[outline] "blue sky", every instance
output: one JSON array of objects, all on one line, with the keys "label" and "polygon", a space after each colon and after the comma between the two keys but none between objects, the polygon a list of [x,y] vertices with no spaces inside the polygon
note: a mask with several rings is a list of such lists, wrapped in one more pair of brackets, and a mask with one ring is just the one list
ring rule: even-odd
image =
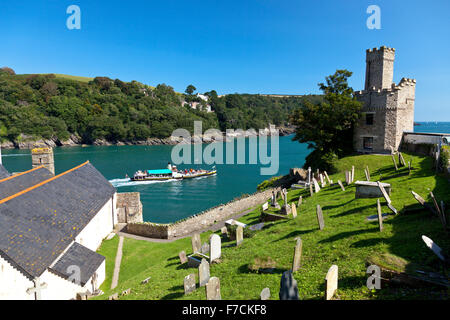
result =
[{"label": "blue sky", "polygon": [[[127,81],[135,80],[151,85],[165,82],[181,92],[192,82],[201,93],[214,89],[220,94],[233,93],[266,93],[297,94],[320,93],[316,84],[340,67],[354,71],[350,83],[355,90],[363,89],[366,49],[383,45],[396,48],[395,83],[404,77],[417,79],[415,121],[450,121],[450,92],[448,88],[450,76],[450,1],[389,1],[371,0],[321,1],[245,0],[214,1],[139,0],[129,1],[46,0],[3,1],[0,5],[0,65],[12,67],[17,73],[60,73],[84,76],[106,76]],[[381,8],[381,30],[370,30],[366,27],[367,7],[374,4]],[[67,7],[74,4],[81,8],[81,30],[67,30]]]}]

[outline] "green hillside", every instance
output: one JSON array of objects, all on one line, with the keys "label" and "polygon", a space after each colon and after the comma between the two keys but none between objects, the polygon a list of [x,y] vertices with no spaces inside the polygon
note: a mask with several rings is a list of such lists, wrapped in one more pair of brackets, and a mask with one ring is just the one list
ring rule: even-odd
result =
[{"label": "green hillside", "polygon": [[[298,209],[298,217],[294,219],[269,223],[251,238],[245,238],[241,247],[235,247],[235,241],[222,240],[222,263],[211,265],[211,275],[220,278],[222,299],[240,299],[251,300],[258,299],[262,289],[269,286],[273,299],[278,299],[282,272],[291,269],[296,236],[303,240],[302,268],[294,273],[301,299],[324,299],[324,278],[331,265],[336,264],[339,268],[339,286],[335,299],[448,299],[447,293],[438,288],[426,287],[420,289],[394,285],[384,286],[380,290],[370,291],[366,286],[367,277],[366,270],[366,261],[375,261],[379,265],[393,270],[409,272],[417,267],[421,270],[440,271],[439,259],[423,244],[421,236],[426,235],[432,239],[448,253],[450,248],[450,241],[439,220],[427,211],[422,209],[411,194],[412,189],[429,201],[429,190],[433,191],[437,199],[450,203],[449,183],[446,178],[434,174],[431,158],[404,154],[406,161],[412,161],[413,169],[410,175],[405,167],[396,172],[390,156],[371,155],[349,156],[338,161],[339,172],[329,177],[335,182],[339,179],[345,182],[344,171],[355,165],[355,180],[365,180],[363,169],[367,164],[370,168],[372,181],[382,180],[392,185],[391,203],[399,210],[398,216],[390,215],[384,222],[384,230],[380,233],[377,221],[367,221],[367,217],[377,213],[376,199],[355,199],[355,185],[349,185],[344,193],[338,185],[327,186],[312,197],[304,190],[288,190],[288,202],[297,202],[299,195],[303,195],[303,203]],[[198,283],[198,270],[179,263],[178,253],[183,250],[191,254],[190,238],[178,240],[171,243],[155,243],[125,238],[122,264],[118,288],[109,290],[118,240],[116,236],[111,240],[103,242],[99,252],[107,257],[107,278],[101,289],[106,293],[96,299],[108,299],[109,295],[131,288],[133,293],[120,299],[205,299],[205,288],[199,288],[187,297],[183,294],[183,279],[187,275],[194,272]],[[258,223],[261,207],[238,220],[248,224]],[[321,204],[325,222],[325,230],[319,231],[316,213],[316,204]],[[273,273],[259,273],[254,269],[258,267],[273,267]],[[380,199],[383,213],[391,213],[384,199]],[[202,242],[207,241],[211,233],[202,233]],[[141,284],[141,280],[152,277],[148,284]]]}]

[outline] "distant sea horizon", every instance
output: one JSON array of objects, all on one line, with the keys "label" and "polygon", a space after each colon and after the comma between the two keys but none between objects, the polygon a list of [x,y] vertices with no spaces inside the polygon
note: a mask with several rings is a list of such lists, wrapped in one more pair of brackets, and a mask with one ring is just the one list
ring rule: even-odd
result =
[{"label": "distant sea horizon", "polygon": [[414,132],[439,133],[450,133],[450,122],[429,121],[416,121],[414,127]]}]

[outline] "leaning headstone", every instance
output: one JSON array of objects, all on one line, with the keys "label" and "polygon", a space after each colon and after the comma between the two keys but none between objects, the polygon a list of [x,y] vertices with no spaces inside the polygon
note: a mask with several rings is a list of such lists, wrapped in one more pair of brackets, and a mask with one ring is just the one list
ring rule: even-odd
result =
[{"label": "leaning headstone", "polygon": [[221,257],[221,239],[217,234],[213,234],[210,238],[210,264]]},{"label": "leaning headstone", "polygon": [[324,174],[327,180],[330,185],[332,184],[331,180],[330,180],[328,175],[326,171],[324,171]]},{"label": "leaning headstone", "polygon": [[236,230],[236,246],[238,246],[242,244],[243,240],[243,228],[242,226],[238,226]]},{"label": "leaning headstone", "polygon": [[309,185],[310,191],[310,196],[313,196],[313,189],[312,184]]},{"label": "leaning headstone", "polygon": [[206,299],[209,300],[221,300],[220,286],[220,282],[219,278],[215,277],[211,277],[206,285]]},{"label": "leaning headstone", "polygon": [[378,181],[377,182],[378,186],[383,195],[383,196],[388,204],[392,203],[391,202],[391,200],[386,191],[383,185]]},{"label": "leaning headstone", "polygon": [[364,168],[364,171],[366,178],[367,181],[371,181],[370,180],[369,174],[366,168]]},{"label": "leaning headstone", "polygon": [[269,300],[270,298],[270,289],[266,287],[266,288],[263,289],[260,294],[260,299],[263,300]]},{"label": "leaning headstone", "polygon": [[325,279],[326,281],[326,290],[325,299],[327,300],[331,300],[331,299],[334,295],[338,287],[338,266],[336,265],[332,265],[328,271],[328,272]]},{"label": "leaning headstone", "polygon": [[369,182],[371,178],[370,173],[369,167],[366,165],[367,175],[369,180],[368,180]]},{"label": "leaning headstone", "polygon": [[396,215],[398,214],[398,212],[396,208],[392,206],[394,205],[390,204],[392,203],[388,203],[387,205],[392,212]]},{"label": "leaning headstone", "polygon": [[377,208],[379,227],[380,232],[383,231],[383,219],[381,209],[380,201],[381,200],[377,199]]},{"label": "leaning headstone", "polygon": [[297,216],[297,212],[295,203],[292,203],[291,206],[291,210],[293,218],[296,218]]},{"label": "leaning headstone", "polygon": [[442,249],[431,239],[424,235],[422,235],[422,239],[430,250],[432,250],[435,255],[438,256],[439,259],[445,262],[447,260]]},{"label": "leaning headstone", "polygon": [[186,263],[188,261],[185,251],[181,251],[179,254],[180,262],[182,264]]},{"label": "leaning headstone", "polygon": [[347,185],[351,184],[350,183],[351,178],[350,177],[351,173],[350,172],[346,170],[345,173],[345,180]]},{"label": "leaning headstone", "polygon": [[199,276],[199,287],[205,286],[208,282],[210,278],[210,266],[206,259],[203,258],[198,268]]},{"label": "leaning headstone", "polygon": [[316,211],[319,227],[320,230],[323,230],[325,225],[324,226],[324,222],[322,210],[320,206],[321,205],[317,205],[317,207]]},{"label": "leaning headstone", "polygon": [[301,194],[298,200],[298,207],[299,205],[299,208],[302,203],[302,197]]},{"label": "leaning headstone", "polygon": [[209,246],[209,245],[206,241],[201,247],[200,253],[201,252],[203,254],[208,254],[210,249]]},{"label": "leaning headstone", "polygon": [[200,252],[201,248],[201,243],[200,234],[194,234],[191,238],[192,249],[193,253],[197,253]]},{"label": "leaning headstone", "polygon": [[284,272],[281,279],[279,297],[280,300],[299,300],[299,295],[298,290],[297,283],[293,276],[292,271],[293,270],[289,270]]},{"label": "leaning headstone", "polygon": [[314,178],[313,177],[314,189],[315,193],[318,193],[320,190],[320,188],[318,183],[316,179]]},{"label": "leaning headstone", "polygon": [[149,277],[141,281],[141,284],[146,284],[150,281],[151,277]]},{"label": "leaning headstone", "polygon": [[405,161],[401,152],[399,152],[399,161],[402,166],[405,166],[406,165]]},{"label": "leaning headstone", "polygon": [[319,177],[321,185],[323,186],[325,181],[324,182],[324,177],[322,173],[320,173]]},{"label": "leaning headstone", "polygon": [[269,205],[268,204],[267,202],[262,205],[262,210],[264,211],[268,210]]},{"label": "leaning headstone", "polygon": [[294,252],[293,263],[292,268],[292,272],[297,272],[295,271],[299,270],[301,264],[302,246],[302,240],[299,238],[297,238],[295,247]]},{"label": "leaning headstone", "polygon": [[342,190],[342,191],[346,191],[345,190],[344,186],[340,180],[338,180],[338,183]]},{"label": "leaning headstone", "polygon": [[192,292],[196,289],[196,285],[195,274],[190,274],[184,278],[184,290],[185,294],[188,294]]},{"label": "leaning headstone", "polygon": [[352,166],[351,175],[351,183],[355,182],[354,181],[354,178],[355,168],[356,167]]},{"label": "leaning headstone", "polygon": [[398,171],[398,169],[394,154],[390,155],[392,156],[392,160],[394,164],[395,170]]}]

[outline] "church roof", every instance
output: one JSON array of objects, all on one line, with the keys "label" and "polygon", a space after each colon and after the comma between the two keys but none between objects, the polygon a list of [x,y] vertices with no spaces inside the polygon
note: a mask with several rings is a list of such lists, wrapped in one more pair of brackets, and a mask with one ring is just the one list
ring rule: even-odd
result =
[{"label": "church roof", "polygon": [[40,182],[44,181],[53,177],[52,173],[47,169],[43,167],[38,167],[31,170],[20,173],[19,174],[11,175],[0,180],[0,199],[3,199],[35,185]]},{"label": "church roof", "polygon": [[50,267],[50,271],[66,279],[76,274],[72,268],[75,266],[79,268],[80,281],[80,285],[84,286],[99,268],[101,264],[105,261],[105,257],[75,242],[72,245],[57,262],[54,266]]},{"label": "church roof", "polygon": [[112,196],[116,190],[91,163],[87,162],[59,175],[38,183],[13,195],[0,200],[0,255],[28,277],[31,278],[40,276],[65,250]]},{"label": "church roof", "polygon": [[0,179],[6,178],[6,177],[10,176],[10,173],[5,169],[3,165],[0,164]]}]

